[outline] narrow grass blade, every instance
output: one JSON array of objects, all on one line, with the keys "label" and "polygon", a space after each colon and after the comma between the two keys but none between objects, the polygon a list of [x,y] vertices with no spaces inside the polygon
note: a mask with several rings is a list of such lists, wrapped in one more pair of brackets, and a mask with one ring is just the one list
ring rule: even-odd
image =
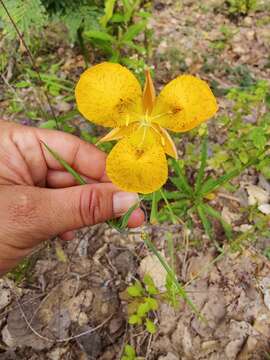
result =
[{"label": "narrow grass blade", "polygon": [[[178,190],[174,191],[168,191],[164,189],[163,188],[163,192],[167,199],[170,200],[178,200],[187,199],[189,198],[186,194],[182,193],[181,194]],[[152,201],[153,194],[152,193],[150,194],[144,195],[144,200],[148,201]],[[155,195],[156,201],[159,202],[162,198],[162,197],[159,191],[157,191]]]},{"label": "narrow grass blade", "polygon": [[212,225],[208,219],[203,206],[202,204],[199,204],[197,207],[198,214],[200,218],[204,229],[206,233],[210,239],[213,239]]},{"label": "narrow grass blade", "polygon": [[[175,250],[174,245],[173,236],[171,232],[168,232],[166,235],[167,244],[168,248],[169,260],[169,264],[173,272],[175,272]],[[177,298],[178,290],[174,282],[171,281],[171,277],[167,274],[166,285],[167,291],[169,292],[169,296],[172,304],[176,309],[177,303]]]},{"label": "narrow grass blade", "polygon": [[170,215],[171,220],[173,224],[177,224],[179,222],[177,217],[174,213],[164,193],[162,187],[159,191],[165,203]]},{"label": "narrow grass blade", "polygon": [[212,225],[207,216],[207,214],[204,207],[204,204],[200,204],[198,205],[197,206],[197,211],[203,225],[205,231],[208,236],[214,243],[218,251],[222,254],[223,250],[218,243],[214,237],[212,226]]},{"label": "narrow grass blade", "polygon": [[248,163],[240,167],[238,167],[229,172],[229,173],[225,174],[217,179],[213,179],[211,178],[206,181],[203,185],[201,189],[200,194],[204,196],[205,195],[216,190],[218,188],[222,186],[234,178],[238,176],[246,169],[253,165],[254,165],[259,162],[259,157],[264,153],[267,151],[263,151],[255,158],[251,159]]},{"label": "narrow grass blade", "polygon": [[163,266],[171,280],[175,285],[177,289],[179,294],[185,301],[190,307],[195,314],[201,319],[203,319],[202,315],[199,312],[197,308],[193,303],[188,296],[186,291],[185,290],[180,284],[178,281],[175,273],[164,258],[156,248],[154,244],[151,241],[148,234],[144,233],[143,235],[143,239],[150,251],[154,253],[157,257],[161,264]]},{"label": "narrow grass blade", "polygon": [[40,141],[54,158],[63,166],[65,170],[71,174],[78,183],[78,184],[83,185],[87,184],[85,180],[80,176],[80,174],[75,171],[65,160],[60,157],[60,155],[50,148],[47,144],[40,140]]},{"label": "narrow grass blade", "polygon": [[201,159],[200,166],[195,183],[195,190],[196,194],[199,193],[200,190],[203,182],[204,174],[205,176],[205,171],[207,160],[208,141],[208,139],[207,135],[205,135],[202,143],[201,150]]},{"label": "narrow grass blade", "polygon": [[171,232],[169,232],[166,237],[168,246],[168,249],[170,261],[170,265],[173,271],[175,271],[175,255],[173,237]]},{"label": "narrow grass blade", "polygon": [[114,228],[120,232],[122,232],[127,228],[128,222],[133,211],[137,209],[138,208],[140,203],[136,203],[131,207],[129,209],[120,219],[115,219],[107,221],[108,225],[112,226]]},{"label": "narrow grass blade", "polygon": [[157,224],[159,222],[158,219],[158,203],[161,197],[162,196],[158,196],[158,191],[157,191],[152,194],[151,212],[150,217],[150,223],[153,224]]},{"label": "narrow grass blade", "polygon": [[226,235],[228,239],[231,239],[232,237],[232,229],[231,225],[226,222],[222,217],[221,214],[209,205],[208,204],[204,204],[201,206],[203,206],[205,213],[219,220],[223,227]]},{"label": "narrow grass blade", "polygon": [[172,159],[172,166],[177,176],[178,177],[174,177],[170,178],[174,185],[181,191],[187,194],[187,195],[191,195],[193,194],[193,190],[192,188],[189,184],[187,179],[177,161],[178,160]]}]

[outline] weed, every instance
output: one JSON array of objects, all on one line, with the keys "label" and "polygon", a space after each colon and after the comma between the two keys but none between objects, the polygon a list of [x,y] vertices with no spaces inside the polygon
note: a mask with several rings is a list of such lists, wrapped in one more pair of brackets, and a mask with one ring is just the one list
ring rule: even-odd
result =
[{"label": "weed", "polygon": [[235,33],[229,26],[223,25],[220,28],[220,36],[215,40],[211,43],[211,47],[218,53],[223,51],[230,42]]},{"label": "weed", "polygon": [[150,334],[154,334],[157,330],[156,326],[154,322],[151,318],[152,313],[158,309],[158,302],[154,296],[160,294],[154,283],[153,279],[149,275],[145,275],[143,279],[143,284],[138,280],[132,285],[127,288],[127,292],[130,297],[134,300],[128,305],[129,311],[129,318],[128,322],[132,325],[139,325],[144,324],[145,328]]},{"label": "weed", "polygon": [[230,14],[236,16],[242,15],[246,15],[252,11],[256,10],[257,6],[257,0],[228,0],[226,1],[228,8],[229,15]]},{"label": "weed", "polygon": [[136,352],[134,348],[134,347],[130,346],[132,345],[127,344],[126,346],[125,344],[123,355],[121,358],[121,360],[139,360],[140,358],[136,356]]}]

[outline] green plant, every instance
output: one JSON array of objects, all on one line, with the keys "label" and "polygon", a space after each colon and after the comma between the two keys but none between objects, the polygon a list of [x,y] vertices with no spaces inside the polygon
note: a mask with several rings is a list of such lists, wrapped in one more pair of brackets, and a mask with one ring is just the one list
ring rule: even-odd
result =
[{"label": "green plant", "polygon": [[[81,0],[73,1],[65,0],[60,2],[55,0],[6,0],[5,5],[18,29],[22,33],[27,44],[31,46],[33,39],[33,34],[38,35],[40,34],[42,29],[50,22],[61,21],[67,26],[69,36],[72,42],[76,42],[79,29],[83,27],[86,29],[94,28],[99,26],[98,20],[102,15],[103,0],[98,1],[92,0],[93,1]],[[0,18],[3,22],[4,33],[12,40],[16,39],[17,35],[13,25],[10,20],[3,6],[0,6]]]},{"label": "green plant", "polygon": [[218,53],[223,51],[232,38],[234,34],[234,33],[231,28],[225,25],[222,25],[219,30],[220,30],[220,36],[212,42],[211,43],[211,47]]},{"label": "green plant", "polygon": [[[18,28],[21,33],[22,33],[27,44],[31,43],[33,33],[38,35],[47,23],[48,19],[48,16],[45,8],[40,0],[6,0],[4,3],[6,7],[10,13],[14,22]],[[16,30],[11,22],[9,17],[6,12],[4,6],[0,2],[0,27],[2,27],[5,35],[11,40],[15,39],[17,36]]]},{"label": "green plant", "polygon": [[123,356],[122,355],[121,360],[139,360],[140,358],[136,356],[136,352],[134,348],[131,345],[127,344],[124,349]]},{"label": "green plant", "polygon": [[[25,41],[28,46],[32,46],[33,40],[33,32],[37,37],[47,24],[54,22],[60,22],[64,24],[68,30],[69,39],[73,43],[77,42],[80,46],[87,65],[89,61],[88,52],[86,48],[85,41],[90,42],[94,48],[99,49],[112,61],[121,62],[132,68],[139,68],[145,65],[137,55],[145,56],[147,52],[147,42],[151,36],[151,32],[147,28],[148,19],[151,14],[144,6],[142,0],[83,0],[71,1],[67,0],[60,2],[53,0],[6,0],[5,5],[18,29],[23,36]],[[4,7],[0,5],[0,19],[3,23],[4,32],[9,39],[13,40],[17,38],[17,34],[13,24]],[[141,34],[144,34],[144,39],[139,42],[135,41],[136,37]],[[134,55],[133,59],[130,55]]]},{"label": "green plant", "polygon": [[[225,149],[227,157],[222,166],[226,169],[231,166],[232,162],[236,165],[246,164],[251,158],[258,157],[261,152],[265,150],[270,139],[270,133],[269,129],[270,119],[269,113],[270,105],[269,99],[270,89],[269,84],[265,81],[259,81],[254,84],[245,88],[233,88],[227,93],[227,98],[232,101],[234,114],[230,118],[224,117],[221,121],[226,129],[228,138]],[[270,161],[266,151],[260,156],[256,166],[257,170],[261,172],[268,178],[270,178]],[[250,118],[253,121],[245,121]]]},{"label": "green plant", "polygon": [[143,284],[138,280],[133,284],[127,288],[127,293],[133,300],[129,305],[130,313],[128,322],[132,325],[139,325],[144,324],[146,329],[149,333],[154,334],[157,330],[155,323],[150,318],[153,311],[156,311],[158,308],[158,302],[154,296],[159,294],[159,292],[155,285],[153,280],[150,276],[146,274],[143,279]]},{"label": "green plant", "polygon": [[[147,53],[147,48],[145,44],[149,38],[149,33],[147,30],[148,19],[151,15],[149,11],[145,11],[140,0],[126,0],[122,1],[108,0],[105,3],[105,13],[100,19],[100,26],[98,29],[84,30],[83,37],[97,48],[101,49],[104,54],[113,62],[119,62],[132,68],[138,69],[146,67],[140,56],[145,57]],[[144,35],[144,39],[139,42],[135,39],[140,35]]]},{"label": "green plant", "polygon": [[228,10],[229,13],[233,15],[246,15],[251,11],[252,11],[256,10],[257,6],[257,0],[227,0]]},{"label": "green plant", "polygon": [[[232,231],[231,227],[222,217],[218,211],[209,204],[209,200],[214,199],[216,191],[220,188],[229,185],[230,181],[241,174],[244,170],[253,165],[258,165],[267,151],[266,147],[260,149],[254,157],[250,157],[246,163],[237,163],[232,169],[216,179],[212,177],[207,177],[205,172],[207,163],[208,153],[208,142],[205,135],[201,150],[201,159],[195,182],[192,185],[185,174],[183,162],[174,160],[171,161],[171,166],[174,171],[174,175],[170,179],[178,191],[170,190],[159,191],[152,195],[152,208],[151,215],[155,222],[161,222],[169,219],[174,222],[180,219],[185,222],[193,222],[193,218],[192,214],[196,213],[201,221],[204,229],[207,235],[214,240],[213,228],[210,219],[215,219],[220,222],[228,239],[232,239]],[[159,208],[159,203],[164,201],[164,205]]]},{"label": "green plant", "polygon": [[[187,293],[182,285],[178,282],[177,275],[174,270],[166,260],[157,249],[151,240],[149,234],[145,233],[142,233],[142,238],[149,249],[152,253],[156,256],[160,263],[167,273],[166,283],[166,287],[168,292],[164,294],[165,299],[172,300],[172,295],[175,299],[175,295],[181,298],[186,302],[197,317],[202,320],[205,321],[203,317],[199,312],[197,308],[190,299]],[[171,301],[175,305],[177,305],[177,302]],[[171,260],[172,262],[172,257]]]},{"label": "green plant", "polygon": [[34,267],[37,258],[35,255],[31,257],[29,257],[23,260],[13,269],[7,274],[7,277],[12,280],[17,284],[18,284],[22,283],[24,279],[31,277],[31,271]]}]

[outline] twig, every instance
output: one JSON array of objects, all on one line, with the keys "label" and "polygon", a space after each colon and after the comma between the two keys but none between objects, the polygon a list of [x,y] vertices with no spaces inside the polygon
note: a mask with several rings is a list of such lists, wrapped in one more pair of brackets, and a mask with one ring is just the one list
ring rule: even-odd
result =
[{"label": "twig", "polygon": [[151,350],[151,345],[153,337],[153,334],[151,334],[149,338],[149,343],[148,341],[147,349],[146,353],[145,360],[147,360],[150,354]]}]

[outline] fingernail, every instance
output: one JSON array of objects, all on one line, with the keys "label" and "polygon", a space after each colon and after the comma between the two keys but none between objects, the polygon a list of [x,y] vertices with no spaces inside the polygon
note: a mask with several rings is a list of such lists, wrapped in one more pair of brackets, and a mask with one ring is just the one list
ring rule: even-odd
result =
[{"label": "fingernail", "polygon": [[114,215],[117,217],[124,215],[129,209],[139,201],[139,197],[138,194],[134,193],[124,192],[118,192],[113,194],[113,207]]}]

